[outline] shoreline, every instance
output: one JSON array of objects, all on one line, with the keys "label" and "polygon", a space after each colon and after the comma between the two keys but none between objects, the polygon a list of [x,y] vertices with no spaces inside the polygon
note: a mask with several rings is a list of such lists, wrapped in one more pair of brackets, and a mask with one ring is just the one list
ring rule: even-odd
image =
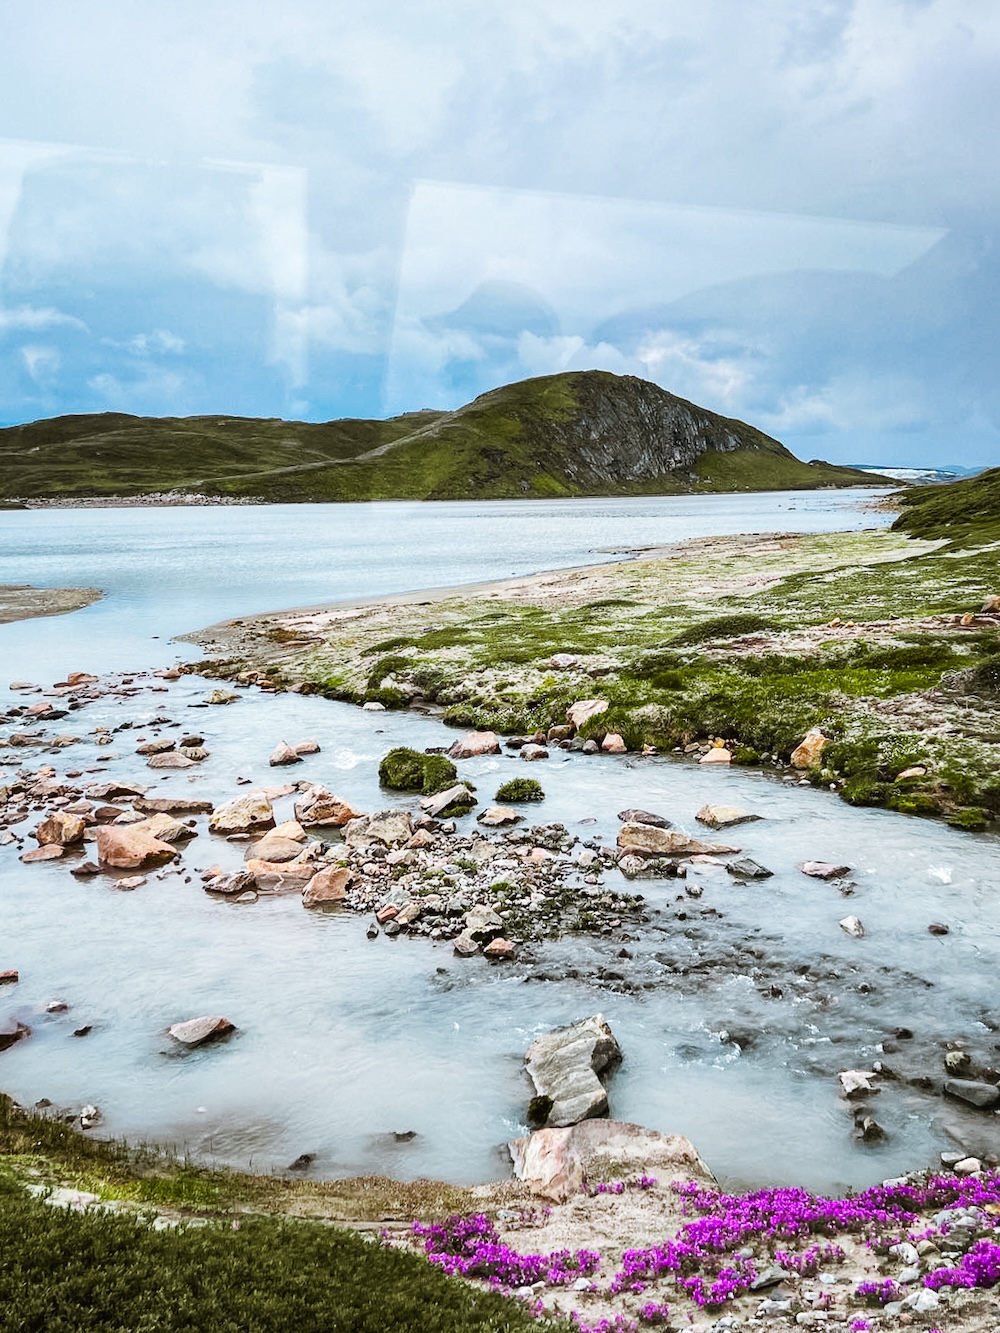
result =
[{"label": "shoreline", "polygon": [[32,585],[10,585],[0,584],[0,625],[14,623],[29,619],[67,614],[85,607],[104,598],[104,592],[100,589],[90,587],[72,588],[49,588]]}]

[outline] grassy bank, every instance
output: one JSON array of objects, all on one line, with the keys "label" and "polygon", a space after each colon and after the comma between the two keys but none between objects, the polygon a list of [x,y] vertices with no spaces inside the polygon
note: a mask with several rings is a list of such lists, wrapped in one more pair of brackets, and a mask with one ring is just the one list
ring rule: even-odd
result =
[{"label": "grassy bank", "polygon": [[218,660],[202,669],[231,678],[271,680],[341,699],[400,707],[421,699],[442,706],[446,722],[525,735],[564,721],[568,705],[581,698],[602,697],[610,707],[583,729],[582,736],[619,732],[632,750],[648,744],[665,751],[717,736],[730,742],[739,763],[783,764],[810,728],[820,727],[831,742],[809,775],[816,784],[833,785],[850,803],[885,806],[905,813],[938,815],[966,828],[984,828],[1000,814],[1000,640],[997,616],[980,612],[997,587],[997,554],[990,541],[913,540],[899,532],[874,531],[813,536],[721,538],[687,543],[656,558],[517,581],[471,594],[246,620],[213,635]]}]

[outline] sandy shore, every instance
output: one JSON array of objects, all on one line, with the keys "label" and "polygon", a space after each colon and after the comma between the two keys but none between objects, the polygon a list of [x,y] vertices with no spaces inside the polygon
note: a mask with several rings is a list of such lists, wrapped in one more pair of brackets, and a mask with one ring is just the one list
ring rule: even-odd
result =
[{"label": "sandy shore", "polygon": [[94,588],[40,588],[27,585],[0,585],[0,625],[30,618],[66,614],[91,604],[103,596],[102,590]]}]

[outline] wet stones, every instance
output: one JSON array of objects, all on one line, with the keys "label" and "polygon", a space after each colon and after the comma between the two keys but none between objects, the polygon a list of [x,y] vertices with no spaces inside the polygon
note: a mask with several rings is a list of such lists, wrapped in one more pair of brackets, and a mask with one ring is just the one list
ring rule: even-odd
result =
[{"label": "wet stones", "polygon": [[316,873],[303,890],[302,903],[303,907],[310,908],[333,904],[341,904],[346,900],[347,890],[353,878],[352,873],[348,868],[340,866],[332,866],[323,869]]},{"label": "wet stones", "polygon": [[735,826],[746,823],[760,820],[761,816],[749,812],[739,807],[724,805],[713,805],[709,804],[702,807],[695,815],[696,820],[710,828],[717,830]]},{"label": "wet stones", "polygon": [[854,938],[862,939],[865,935],[865,929],[862,922],[857,916],[852,914],[840,920],[838,924],[843,931]]},{"label": "wet stones", "polygon": [[608,1115],[607,1093],[598,1076],[620,1062],[622,1053],[610,1027],[600,1013],[573,1024],[556,1029],[535,1039],[526,1052],[525,1065],[538,1096],[552,1099],[546,1123],[556,1127],[574,1125],[579,1121]]},{"label": "wet stones", "polygon": [[303,758],[286,741],[281,741],[270,754],[268,762],[270,766],[284,766],[301,763]]},{"label": "wet stones", "polygon": [[761,880],[772,877],[772,871],[749,857],[745,857],[738,860],[727,863],[726,868],[729,874],[738,879],[745,880]]},{"label": "wet stones", "polygon": [[971,1080],[948,1078],[943,1085],[945,1094],[979,1109],[992,1109],[1000,1103],[1000,1089],[995,1084]]},{"label": "wet stones", "polygon": [[0,1051],[6,1050],[18,1042],[30,1036],[31,1032],[30,1027],[13,1018],[0,1020]]},{"label": "wet stones", "polygon": [[495,754],[500,753],[500,744],[496,733],[492,731],[475,731],[456,741],[449,747],[446,753],[450,759],[464,760],[488,754]]},{"label": "wet stones", "polygon": [[[213,801],[191,797],[180,796],[155,798],[137,797],[133,802],[134,808],[144,813],[151,814],[161,813],[170,814],[188,813],[193,814],[211,813],[214,808]],[[94,816],[101,815],[99,809]]]},{"label": "wet stones", "polygon": [[324,786],[313,786],[294,805],[296,819],[304,825],[312,827],[343,827],[352,821],[362,817],[362,813],[354,808],[350,803],[331,793]]},{"label": "wet stones", "polygon": [[618,812],[618,820],[624,823],[640,823],[664,829],[670,829],[672,825],[671,821],[663,816],[642,809],[631,808]]},{"label": "wet stones", "polygon": [[168,1034],[182,1046],[192,1048],[227,1037],[235,1030],[235,1025],[223,1016],[203,1016],[173,1024],[168,1030]]},{"label": "wet stones", "polygon": [[401,845],[409,840],[414,830],[411,816],[408,811],[392,810],[359,817],[347,824],[344,834],[345,842],[350,846],[359,846],[374,841],[390,847]]},{"label": "wet stones", "polygon": [[704,843],[681,832],[676,832],[651,824],[634,821],[625,822],[619,831],[617,842],[619,847],[634,854],[652,856],[686,856],[698,854],[723,854],[740,852],[738,848],[723,844]]},{"label": "wet stones", "polygon": [[800,864],[799,868],[802,873],[810,877],[825,880],[844,877],[851,872],[851,866],[815,861],[807,861]]},{"label": "wet stones", "polygon": [[86,830],[86,825],[84,819],[74,814],[62,811],[49,815],[36,829],[34,835],[41,846],[49,845],[68,846],[82,841]]},{"label": "wet stones", "polygon": [[96,827],[96,842],[99,861],[102,867],[121,869],[144,869],[164,864],[176,858],[177,852],[174,847],[158,838],[146,828],[140,825],[127,826],[106,825]]},{"label": "wet stones", "polygon": [[477,803],[477,799],[467,785],[458,784],[438,793],[421,799],[421,808],[432,818],[437,818],[446,812],[454,814],[467,812]]},{"label": "wet stones", "polygon": [[274,813],[266,793],[259,789],[248,793],[215,809],[209,819],[209,828],[212,832],[227,835],[237,833],[250,833],[271,828],[275,825]]},{"label": "wet stones", "polygon": [[511,807],[495,806],[485,810],[477,816],[477,821],[485,827],[501,827],[515,824],[521,821],[524,817]]},{"label": "wet stones", "polygon": [[166,752],[154,754],[147,761],[147,767],[154,769],[185,770],[195,766],[196,760],[178,751],[172,749]]}]

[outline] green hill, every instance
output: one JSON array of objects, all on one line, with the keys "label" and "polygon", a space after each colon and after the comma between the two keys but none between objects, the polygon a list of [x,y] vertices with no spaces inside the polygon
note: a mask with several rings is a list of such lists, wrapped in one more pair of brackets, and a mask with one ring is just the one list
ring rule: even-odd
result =
[{"label": "green hill", "polygon": [[896,498],[906,507],[893,526],[921,537],[946,537],[956,541],[973,535],[980,540],[1000,540],[1000,467],[940,486],[908,488]]},{"label": "green hill", "polygon": [[878,485],[879,477],[821,462],[802,463],[775,439],[740,421],[722,417],[638,378],[588,370],[541,377],[497,388],[453,412],[422,410],[386,420],[343,420],[321,423],[226,417],[146,418],[117,414],[66,416],[0,430],[0,499],[139,495],[175,491],[282,501],[326,501],[401,498],[447,499],[659,494]]}]

